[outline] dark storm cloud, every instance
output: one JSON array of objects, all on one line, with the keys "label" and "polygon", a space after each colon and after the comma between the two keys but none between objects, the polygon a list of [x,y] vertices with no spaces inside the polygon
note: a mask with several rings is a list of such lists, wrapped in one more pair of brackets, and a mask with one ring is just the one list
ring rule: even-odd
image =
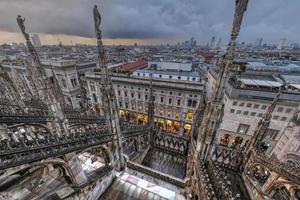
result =
[{"label": "dark storm cloud", "polygon": [[[213,36],[227,38],[231,27],[235,0],[0,0],[0,30],[13,31],[19,31],[15,19],[18,13],[26,18],[26,27],[32,32],[37,32],[53,34],[62,34],[75,35],[87,37],[94,37],[93,27],[92,8],[94,4],[98,4],[102,13],[104,36],[108,38],[135,38],[139,39],[158,38],[185,38],[194,35],[197,39],[208,40]],[[300,0],[248,0],[250,1],[241,32],[241,36],[240,40],[247,41],[253,41],[257,38],[263,37],[265,40],[274,42],[282,38],[286,38],[290,41],[298,41],[300,30],[300,22],[297,15],[300,8]]]}]

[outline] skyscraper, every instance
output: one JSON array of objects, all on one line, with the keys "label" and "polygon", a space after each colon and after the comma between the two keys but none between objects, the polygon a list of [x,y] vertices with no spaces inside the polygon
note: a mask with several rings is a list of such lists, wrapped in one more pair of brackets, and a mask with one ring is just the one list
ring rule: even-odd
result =
[{"label": "skyscraper", "polygon": [[38,34],[33,34],[31,38],[32,41],[34,46],[37,47],[43,46],[42,45]]},{"label": "skyscraper", "polygon": [[210,43],[209,48],[211,49],[215,48],[215,42],[216,38],[213,36]]},{"label": "skyscraper", "polygon": [[278,50],[281,50],[283,47],[285,43],[286,39],[284,38],[282,38],[279,43],[277,47]]}]

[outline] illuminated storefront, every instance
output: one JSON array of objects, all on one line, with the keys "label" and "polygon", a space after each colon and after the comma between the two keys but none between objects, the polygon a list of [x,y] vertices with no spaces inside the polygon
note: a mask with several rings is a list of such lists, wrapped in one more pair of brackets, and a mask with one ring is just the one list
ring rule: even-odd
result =
[{"label": "illuminated storefront", "polygon": [[119,116],[122,117],[120,118],[126,122],[140,124],[147,124],[148,120],[148,116],[144,114],[132,112],[130,112],[126,110],[119,110]]},{"label": "illuminated storefront", "polygon": [[[119,115],[124,122],[139,124],[147,124],[148,120],[148,115],[146,114],[133,112],[125,110],[119,110]],[[180,130],[180,126],[181,122],[176,120],[168,119],[160,117],[155,117],[155,122],[162,130],[166,132],[175,134],[179,134]],[[186,123],[183,125],[183,131],[184,135],[188,136],[191,132],[192,128],[191,124]],[[192,120],[193,114],[189,112],[189,116],[186,118]],[[164,110],[160,108],[160,112],[164,113]]]},{"label": "illuminated storefront", "polygon": [[221,144],[227,146],[229,144],[230,140],[230,135],[228,134],[222,134],[221,137]]},{"label": "illuminated storefront", "polygon": [[186,121],[191,122],[193,121],[193,112],[192,111],[188,111],[186,117]]},{"label": "illuminated storefront", "polygon": [[185,135],[189,135],[191,132],[192,126],[189,124],[185,124],[184,127],[184,133]]}]

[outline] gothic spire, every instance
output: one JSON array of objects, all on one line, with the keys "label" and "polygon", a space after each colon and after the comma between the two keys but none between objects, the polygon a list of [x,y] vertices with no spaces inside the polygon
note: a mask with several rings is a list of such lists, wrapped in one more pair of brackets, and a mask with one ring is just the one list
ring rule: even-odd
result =
[{"label": "gothic spire", "polygon": [[116,138],[115,144],[117,148],[117,154],[118,156],[117,161],[119,170],[125,168],[125,161],[123,155],[121,140],[122,136],[121,134],[119,118],[117,108],[117,103],[115,94],[111,79],[109,73],[107,66],[106,57],[104,48],[102,40],[102,33],[100,28],[101,22],[101,16],[96,5],[95,5],[93,9],[94,20],[95,26],[95,31],[97,40],[98,52],[98,59],[101,77],[101,92],[102,92],[101,96],[105,115],[106,115],[107,123],[111,132],[111,133],[115,134]]}]

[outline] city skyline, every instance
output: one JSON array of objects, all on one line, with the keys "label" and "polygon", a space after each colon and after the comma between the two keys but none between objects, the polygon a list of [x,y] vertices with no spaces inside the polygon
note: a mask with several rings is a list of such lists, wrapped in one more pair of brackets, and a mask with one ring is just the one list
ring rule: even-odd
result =
[{"label": "city skyline", "polygon": [[[179,1],[175,3],[171,1],[160,2],[156,1],[147,2],[143,1],[107,1],[91,0],[84,4],[77,0],[73,1],[66,0],[62,1],[38,1],[34,0],[26,1],[10,1],[4,0],[0,2],[0,43],[23,42],[15,21],[16,16],[20,14],[31,21],[27,28],[33,33],[39,33],[43,44],[58,44],[60,40],[64,44],[74,44],[78,43],[87,44],[94,44],[94,34],[92,21],[92,17],[89,12],[94,4],[99,4],[103,14],[104,40],[104,44],[123,44],[127,45],[137,43],[142,45],[166,43],[175,44],[180,41],[188,39],[193,35],[198,43],[204,45],[209,42],[212,36],[219,38],[223,38],[223,44],[227,41],[228,30],[231,25],[232,15],[232,8],[234,1],[227,0],[221,3],[216,4],[216,0],[210,1],[206,0],[198,1],[190,0],[186,2]],[[287,39],[286,44],[298,42],[299,23],[295,17],[297,13],[297,1],[293,4],[287,4],[282,0],[266,0],[260,1],[254,0],[249,3],[248,13],[245,17],[245,23],[242,28],[240,41],[255,43],[256,38],[264,38],[264,42],[276,44],[283,38]]]},{"label": "city skyline", "polygon": [[[293,13],[279,0],[223,0],[214,5],[218,0],[167,0],[161,2],[154,0],[100,0],[81,1],[77,0],[29,0],[24,5],[25,0],[3,0],[0,7],[6,7],[6,14],[0,8],[0,37],[4,42],[14,38],[12,45],[0,44],[0,200],[89,200],[111,200],[138,199],[166,200],[300,200],[300,49],[297,36],[297,22],[288,19],[280,12]],[[214,16],[222,17],[222,25],[213,27],[218,21]],[[262,28],[259,24],[261,18],[269,30]],[[250,1],[256,3],[256,7],[248,7]],[[252,24],[256,31],[248,31]],[[269,33],[258,36],[256,32]],[[225,17],[230,9],[231,17]],[[129,45],[107,45],[116,43]],[[276,34],[272,34],[272,30],[277,30]],[[269,7],[275,12],[268,12]]]}]

